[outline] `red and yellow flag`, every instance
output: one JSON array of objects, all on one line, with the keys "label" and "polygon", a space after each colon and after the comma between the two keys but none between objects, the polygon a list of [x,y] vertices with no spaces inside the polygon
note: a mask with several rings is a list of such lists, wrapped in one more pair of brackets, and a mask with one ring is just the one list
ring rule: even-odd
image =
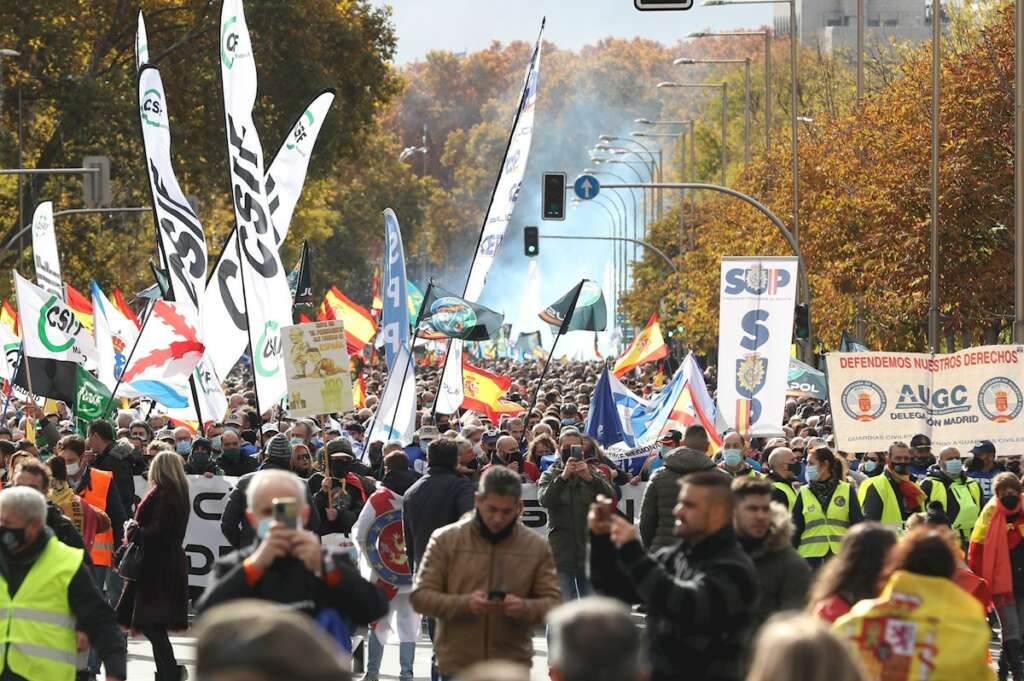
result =
[{"label": "red and yellow flag", "polygon": [[512,382],[510,377],[498,375],[464,362],[463,367],[464,398],[461,407],[482,412],[495,424],[499,423],[501,414],[518,414],[527,410],[521,405],[503,399]]},{"label": "red and yellow flag", "polygon": [[355,303],[342,294],[336,287],[332,286],[325,296],[324,300],[319,309],[317,319],[322,320],[340,319],[344,322],[348,351],[350,355],[356,354],[369,344],[376,333],[377,325],[371,314],[364,308]]},{"label": "red and yellow flag", "polygon": [[372,279],[372,291],[371,314],[376,319],[380,319],[383,308],[383,301],[381,291],[381,267],[378,263],[374,269]]},{"label": "red and yellow flag", "polygon": [[81,323],[84,326],[91,332],[93,331],[93,310],[91,300],[78,291],[69,284],[65,283],[65,302]]},{"label": "red and yellow flag", "polygon": [[16,336],[20,336],[18,325],[18,319],[16,311],[13,309],[7,301],[2,301],[2,307],[0,307],[0,321],[8,327]]},{"label": "red and yellow flag", "polygon": [[656,313],[649,320],[645,328],[636,337],[626,350],[623,355],[618,358],[612,371],[617,377],[621,377],[630,370],[640,365],[662,359],[668,355],[668,349],[664,341]]},{"label": "red and yellow flag", "polygon": [[137,316],[127,303],[120,289],[115,287],[113,294],[115,304],[125,318],[129,320],[135,325],[137,329],[141,330],[141,325]]},{"label": "red and yellow flag", "polygon": [[361,409],[365,407],[366,388],[364,375],[360,373],[357,379],[353,383],[352,387],[353,397],[353,404],[355,409]]}]

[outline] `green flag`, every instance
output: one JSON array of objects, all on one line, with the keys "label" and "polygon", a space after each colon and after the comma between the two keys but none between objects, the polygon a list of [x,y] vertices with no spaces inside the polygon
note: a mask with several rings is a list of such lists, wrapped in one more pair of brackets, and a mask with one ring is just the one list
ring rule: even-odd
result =
[{"label": "green flag", "polygon": [[[555,333],[564,333],[575,330],[602,331],[606,330],[607,316],[606,305],[602,290],[596,282],[589,280],[584,280],[539,314],[541,319],[552,326]],[[566,325],[565,320],[570,314],[571,318]]]},{"label": "green flag", "polygon": [[418,333],[419,338],[437,340],[448,338],[456,338],[473,341],[481,341],[494,338],[502,326],[504,316],[483,306],[468,301],[432,283],[428,287],[423,301]]},{"label": "green flag", "polygon": [[91,421],[102,417],[104,408],[110,399],[111,394],[107,387],[78,364],[76,374],[76,384],[74,406],[74,414],[77,425],[77,429],[84,437],[84,432]]}]

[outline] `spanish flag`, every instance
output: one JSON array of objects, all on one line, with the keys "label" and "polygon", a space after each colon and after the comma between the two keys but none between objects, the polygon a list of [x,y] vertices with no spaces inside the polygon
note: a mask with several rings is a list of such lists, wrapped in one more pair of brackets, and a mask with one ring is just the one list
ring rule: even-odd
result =
[{"label": "spanish flag", "polygon": [[332,286],[325,296],[324,300],[319,309],[317,317],[319,321],[336,319],[342,320],[344,324],[349,355],[355,355],[371,342],[377,330],[377,326],[370,312],[355,303],[342,294],[337,287]]},{"label": "spanish flag", "polygon": [[65,302],[81,323],[91,334],[93,331],[93,310],[91,301],[69,284],[65,283]]},{"label": "spanish flag", "polygon": [[527,410],[521,405],[503,399],[511,384],[511,377],[498,375],[464,362],[463,369],[464,398],[461,407],[485,413],[492,423],[497,424],[502,414],[518,414]]},{"label": "spanish flag", "polygon": [[668,349],[664,341],[658,320],[657,314],[653,314],[644,329],[636,337],[622,356],[617,359],[613,369],[615,376],[620,378],[630,370],[640,365],[661,359],[668,355]]},{"label": "spanish flag", "polygon": [[18,317],[16,312],[7,301],[3,301],[0,310],[0,321],[8,327],[16,336],[20,336],[18,325]]},{"label": "spanish flag", "polygon": [[120,289],[116,287],[113,292],[115,304],[125,318],[131,321],[137,329],[141,330],[141,325],[139,320],[133,310],[128,305]]},{"label": "spanish flag", "polygon": [[361,409],[365,407],[366,388],[364,375],[360,373],[356,381],[354,381],[352,385],[353,401],[353,408],[357,409]]}]

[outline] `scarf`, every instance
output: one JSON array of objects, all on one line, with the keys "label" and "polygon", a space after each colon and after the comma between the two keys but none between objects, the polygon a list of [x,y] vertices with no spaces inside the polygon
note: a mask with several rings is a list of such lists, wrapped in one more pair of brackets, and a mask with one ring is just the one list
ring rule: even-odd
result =
[{"label": "scarf", "polygon": [[515,527],[517,521],[515,520],[502,530],[496,533],[492,532],[483,521],[478,511],[474,511],[474,521],[485,540],[494,545],[511,535]]},{"label": "scarf", "polygon": [[891,470],[889,472],[895,482],[902,497],[907,510],[912,513],[922,510],[925,497],[924,493],[911,479],[909,474],[903,476]]},{"label": "scarf", "polygon": [[827,512],[828,507],[832,496],[838,484],[838,480],[834,477],[824,481],[814,481],[809,483],[810,490],[815,497],[820,503],[823,511]]}]

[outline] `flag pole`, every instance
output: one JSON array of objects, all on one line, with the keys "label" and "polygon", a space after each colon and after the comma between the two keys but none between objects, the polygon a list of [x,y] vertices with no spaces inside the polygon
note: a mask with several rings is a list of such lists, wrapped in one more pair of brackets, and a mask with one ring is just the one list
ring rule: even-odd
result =
[{"label": "flag pole", "polygon": [[[552,348],[545,362],[540,378],[536,387],[526,416],[527,422],[535,407],[541,387],[545,378],[558,341],[563,334],[568,332],[568,328],[574,315],[579,296],[586,280],[581,280],[576,289],[574,297],[560,328],[555,336]],[[524,429],[524,438],[527,435]]]},{"label": "flag pole", "polygon": [[[23,313],[23,308],[18,295],[18,291],[17,282],[15,277],[16,271],[12,271],[12,284],[14,288],[16,304],[17,308],[18,324],[23,334],[27,333],[26,326],[22,317]],[[27,362],[24,353],[24,340],[22,340],[22,358],[20,363],[24,365],[26,373],[26,378],[28,390],[28,395],[30,399],[34,399],[34,391],[32,387],[32,383],[30,367],[30,362]]]},{"label": "flag pole", "polygon": [[103,409],[100,414],[100,418],[106,418],[109,409],[123,380],[125,374],[131,362],[146,325],[151,318],[154,305],[150,304],[147,308],[146,313],[142,321],[140,330],[135,342],[132,347],[125,362],[124,368],[121,373],[117,378],[115,385]]}]

